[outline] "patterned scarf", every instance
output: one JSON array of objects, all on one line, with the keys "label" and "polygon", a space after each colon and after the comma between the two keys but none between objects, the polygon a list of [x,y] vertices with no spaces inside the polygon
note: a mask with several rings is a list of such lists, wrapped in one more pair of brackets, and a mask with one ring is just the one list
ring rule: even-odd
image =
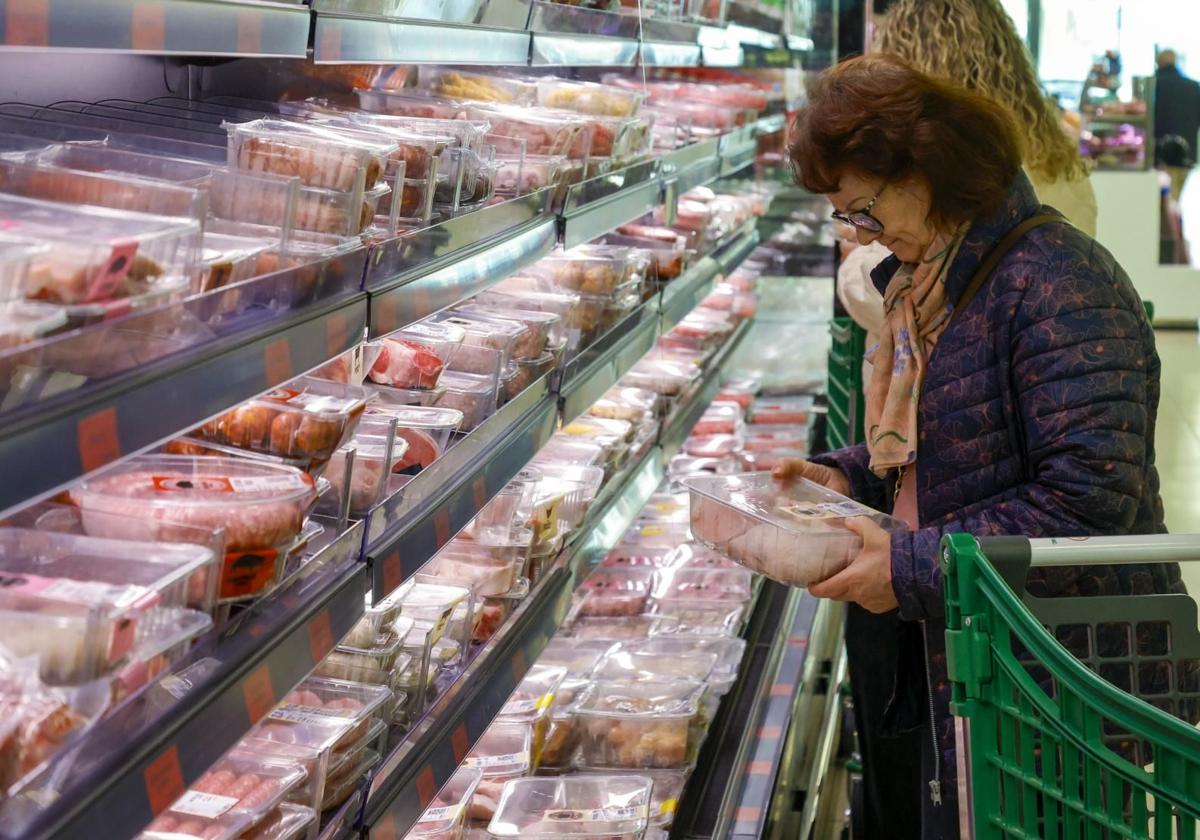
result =
[{"label": "patterned scarf", "polygon": [[940,235],[931,243],[919,264],[904,263],[895,273],[884,293],[884,321],[879,342],[865,355],[874,368],[866,394],[866,434],[871,469],[882,478],[889,470],[914,462],[916,458],[917,408],[928,357],[941,333],[949,323],[952,307],[945,299],[945,277],[967,230],[966,225],[951,235]]}]

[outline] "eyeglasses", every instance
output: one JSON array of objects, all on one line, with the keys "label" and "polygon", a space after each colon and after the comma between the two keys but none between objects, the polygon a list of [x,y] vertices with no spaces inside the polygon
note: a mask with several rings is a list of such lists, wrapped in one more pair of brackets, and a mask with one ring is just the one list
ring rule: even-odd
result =
[{"label": "eyeglasses", "polygon": [[887,185],[886,181],[864,207],[859,210],[844,214],[836,210],[832,212],[831,217],[836,220],[873,234],[881,234],[884,230],[884,225],[870,213]]}]

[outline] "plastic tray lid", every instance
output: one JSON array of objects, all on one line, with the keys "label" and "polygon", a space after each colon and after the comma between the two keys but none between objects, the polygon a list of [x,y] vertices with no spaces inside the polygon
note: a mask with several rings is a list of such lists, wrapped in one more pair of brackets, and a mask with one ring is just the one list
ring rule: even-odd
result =
[{"label": "plastic tray lid", "polygon": [[606,682],[629,683],[657,682],[675,680],[706,682],[718,663],[717,653],[700,651],[677,651],[670,657],[663,657],[656,654],[622,648],[607,655],[595,670],[595,680]]},{"label": "plastic tray lid", "polygon": [[564,667],[568,678],[589,678],[596,667],[606,655],[617,648],[617,643],[603,640],[593,641],[572,639],[556,636],[548,642],[537,660],[538,664]]},{"label": "plastic tray lid", "polygon": [[395,419],[399,427],[414,429],[441,431],[446,430],[454,431],[460,427],[463,420],[463,413],[456,409],[420,406],[401,406],[386,404],[372,404],[365,410],[365,416]]},{"label": "plastic tray lid", "polygon": [[641,769],[624,772],[614,769],[593,769],[581,768],[575,771],[575,775],[616,777],[633,776],[645,777],[650,780],[652,787],[648,815],[649,828],[643,840],[650,840],[650,830],[657,826],[669,826],[673,821],[688,778],[687,771],[671,769]]},{"label": "plastic tray lid", "polygon": [[544,478],[555,479],[563,483],[577,485],[580,491],[582,500],[588,502],[594,500],[603,482],[604,476],[604,471],[602,467],[546,460],[537,462],[537,466],[542,472]]},{"label": "plastic tray lid", "polygon": [[464,761],[463,766],[478,770],[483,778],[510,777],[525,774],[531,770],[532,730],[529,722],[497,720],[486,731]]},{"label": "plastic tray lid", "polygon": [[482,776],[479,770],[471,767],[461,766],[443,786],[429,806],[409,831],[410,836],[424,837],[429,836],[445,837],[454,827],[461,825],[475,790]]},{"label": "plastic tray lid", "polygon": [[392,692],[387,687],[322,677],[309,677],[287,695],[272,714],[278,720],[277,712],[301,710],[323,716],[349,719],[358,722],[375,714],[379,708],[392,699]]},{"label": "plastic tray lid", "polygon": [[307,377],[301,377],[273,390],[259,399],[322,418],[335,419],[360,412],[375,396],[374,391],[359,385],[351,385]]},{"label": "plastic tray lid", "polygon": [[575,707],[576,713],[584,716],[620,719],[669,720],[694,717],[698,712],[700,700],[705,688],[704,683],[696,680],[663,679],[661,680],[632,683],[628,682],[596,681]]},{"label": "plastic tray lid", "polygon": [[171,812],[203,819],[217,819],[229,814],[247,814],[256,822],[286,798],[287,794],[307,778],[307,771],[293,763],[269,757],[251,755],[243,750],[224,756],[170,807]]},{"label": "plastic tray lid", "polygon": [[496,388],[496,378],[492,376],[468,373],[455,370],[445,370],[439,383],[449,392],[486,396],[492,394]]},{"label": "plastic tray lid", "polygon": [[556,692],[567,675],[566,667],[544,664],[538,662],[531,667],[499,713],[498,718],[506,720],[533,721],[539,719],[553,705]]},{"label": "plastic tray lid", "polygon": [[14,340],[22,343],[32,341],[64,326],[68,320],[67,311],[58,305],[19,301],[8,301],[0,303],[0,348]]},{"label": "plastic tray lid", "polygon": [[665,633],[677,624],[676,620],[668,616],[643,614],[643,615],[619,617],[583,617],[575,619],[566,632],[572,638],[582,640],[602,640],[610,642],[621,642],[644,639],[656,635]]},{"label": "plastic tray lid", "polygon": [[258,826],[244,836],[241,840],[298,840],[309,835],[319,818],[313,808],[288,802],[279,804],[274,812],[270,815]]},{"label": "plastic tray lid", "polygon": [[234,840],[242,837],[244,833],[252,827],[256,821],[251,815],[243,813],[228,813],[214,819],[199,818],[193,814],[169,809],[160,815],[138,836],[139,840]]},{"label": "plastic tray lid", "polygon": [[487,832],[493,837],[559,838],[564,837],[640,837],[647,824],[651,794],[651,783],[648,777],[635,775],[574,775],[515,780],[506,785]]},{"label": "plastic tray lid", "polygon": [[652,596],[658,601],[696,602],[716,605],[745,603],[751,599],[753,582],[752,573],[744,568],[726,569],[680,568],[662,569],[657,576]]}]

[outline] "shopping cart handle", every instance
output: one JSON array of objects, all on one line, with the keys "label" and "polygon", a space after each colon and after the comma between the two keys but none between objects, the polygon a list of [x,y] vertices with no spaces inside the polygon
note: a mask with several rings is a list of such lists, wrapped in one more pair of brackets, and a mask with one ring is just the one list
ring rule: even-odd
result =
[{"label": "shopping cart handle", "polygon": [[1035,567],[1054,566],[1080,566],[1147,563],[1184,562],[1200,560],[1200,534],[1160,534],[1092,537],[1063,537],[1036,539],[1016,536],[984,537],[979,539],[981,551],[996,565],[1023,562]]}]

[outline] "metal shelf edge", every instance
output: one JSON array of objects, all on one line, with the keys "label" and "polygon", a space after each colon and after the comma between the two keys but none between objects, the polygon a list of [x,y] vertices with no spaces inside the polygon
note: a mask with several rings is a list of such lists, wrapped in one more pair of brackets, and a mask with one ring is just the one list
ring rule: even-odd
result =
[{"label": "metal shelf edge", "polygon": [[716,277],[721,270],[719,263],[712,256],[706,256],[698,261],[679,278],[666,285],[662,293],[661,329],[664,334],[681,321],[711,290]]},{"label": "metal shelf edge", "polygon": [[531,37],[528,31],[408,19],[404,20],[369,19],[323,13],[316,13],[313,26],[313,63],[439,63],[525,66],[529,64]]},{"label": "metal shelf edge", "polygon": [[719,388],[721,380],[722,369],[748,334],[753,323],[753,319],[748,319],[740,324],[726,343],[710,362],[703,379],[686,406],[678,407],[673,417],[661,428],[659,441],[664,451],[664,457],[668,460],[678,452],[684,440]]},{"label": "metal shelf edge", "polygon": [[574,361],[565,369],[559,389],[560,413],[563,423],[569,423],[585,411],[644,355],[651,349],[659,334],[659,300],[657,296],[645,302],[586,351],[583,357]]}]

